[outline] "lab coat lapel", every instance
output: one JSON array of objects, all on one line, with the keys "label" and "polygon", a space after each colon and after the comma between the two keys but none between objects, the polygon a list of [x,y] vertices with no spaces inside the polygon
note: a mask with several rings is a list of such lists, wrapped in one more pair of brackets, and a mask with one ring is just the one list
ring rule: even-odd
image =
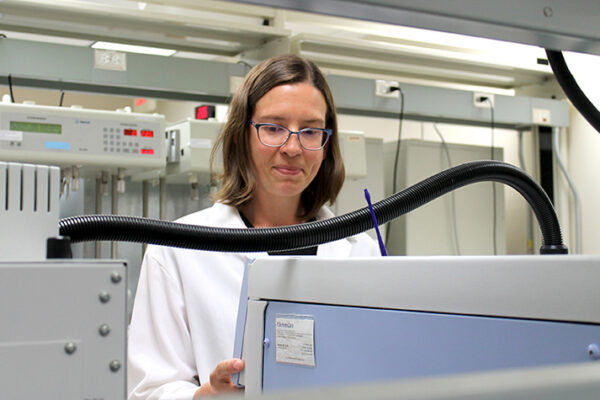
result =
[{"label": "lab coat lapel", "polygon": [[[352,242],[353,238],[347,238],[319,245],[318,247],[317,256],[330,257],[346,257],[350,255],[352,248]],[[319,211],[316,219],[321,220],[332,218],[335,216],[325,205]]]},{"label": "lab coat lapel", "polygon": [[[216,226],[240,229],[247,229],[236,208],[231,206],[219,203],[215,203],[213,207],[215,211],[215,216],[218,220],[218,224]],[[256,258],[268,256],[267,252],[254,252],[250,253],[240,253],[240,257],[244,258],[245,263],[249,263],[256,259]]]},{"label": "lab coat lapel", "polygon": [[352,248],[352,246],[349,240],[344,239],[336,241],[319,245],[318,247],[317,256],[330,257],[345,257],[349,256]]}]

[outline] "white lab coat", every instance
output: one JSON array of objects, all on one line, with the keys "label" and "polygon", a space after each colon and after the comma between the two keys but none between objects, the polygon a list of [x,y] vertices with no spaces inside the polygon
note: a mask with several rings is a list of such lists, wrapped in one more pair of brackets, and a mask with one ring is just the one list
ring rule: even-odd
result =
[{"label": "white lab coat", "polygon": [[[157,246],[149,246],[143,260],[128,337],[128,399],[191,399],[198,388],[193,376],[198,376],[200,382],[208,382],[210,374],[219,362],[232,357],[238,305],[244,267],[249,259],[266,256],[266,253],[234,253],[212,252]],[[363,233],[352,237],[318,246],[317,256],[341,257],[376,256],[380,254],[377,245],[367,234]],[[178,222],[197,225],[234,228],[246,228],[236,208],[216,202],[212,207],[181,218]],[[334,215],[324,206],[319,212],[317,219],[327,219]]]}]

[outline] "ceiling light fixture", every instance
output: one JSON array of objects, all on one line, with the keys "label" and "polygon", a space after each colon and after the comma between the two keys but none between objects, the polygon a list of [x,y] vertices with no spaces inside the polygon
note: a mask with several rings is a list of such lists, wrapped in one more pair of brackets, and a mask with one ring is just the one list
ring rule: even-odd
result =
[{"label": "ceiling light fixture", "polygon": [[99,41],[94,43],[91,47],[95,49],[99,49],[117,51],[132,53],[146,54],[153,55],[166,56],[170,56],[177,52],[176,50],[150,47],[133,45],[116,43]]}]

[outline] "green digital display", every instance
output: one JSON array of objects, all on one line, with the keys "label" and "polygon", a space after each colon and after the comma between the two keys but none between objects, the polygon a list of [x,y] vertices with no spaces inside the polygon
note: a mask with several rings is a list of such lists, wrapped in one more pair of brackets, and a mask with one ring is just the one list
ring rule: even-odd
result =
[{"label": "green digital display", "polygon": [[10,121],[10,130],[28,132],[50,134],[62,134],[62,125],[58,124],[38,123],[34,122],[30,122]]}]

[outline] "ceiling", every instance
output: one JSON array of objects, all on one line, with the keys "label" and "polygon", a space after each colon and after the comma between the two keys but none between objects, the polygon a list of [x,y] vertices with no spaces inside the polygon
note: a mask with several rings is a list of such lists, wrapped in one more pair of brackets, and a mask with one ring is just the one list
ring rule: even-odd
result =
[{"label": "ceiling", "polygon": [[378,23],[353,20],[216,0],[147,0],[143,2],[126,0],[43,0],[1,0],[0,5],[0,32],[12,38],[42,41],[49,41],[88,47],[96,40],[172,49],[177,51],[172,57],[196,58],[232,62],[247,62],[251,64],[270,55],[285,52],[294,52],[313,60],[327,71],[344,74],[392,79],[416,83],[482,89],[510,95],[520,88],[542,85],[554,80],[550,67],[542,64],[546,54],[541,48],[492,40]]}]

